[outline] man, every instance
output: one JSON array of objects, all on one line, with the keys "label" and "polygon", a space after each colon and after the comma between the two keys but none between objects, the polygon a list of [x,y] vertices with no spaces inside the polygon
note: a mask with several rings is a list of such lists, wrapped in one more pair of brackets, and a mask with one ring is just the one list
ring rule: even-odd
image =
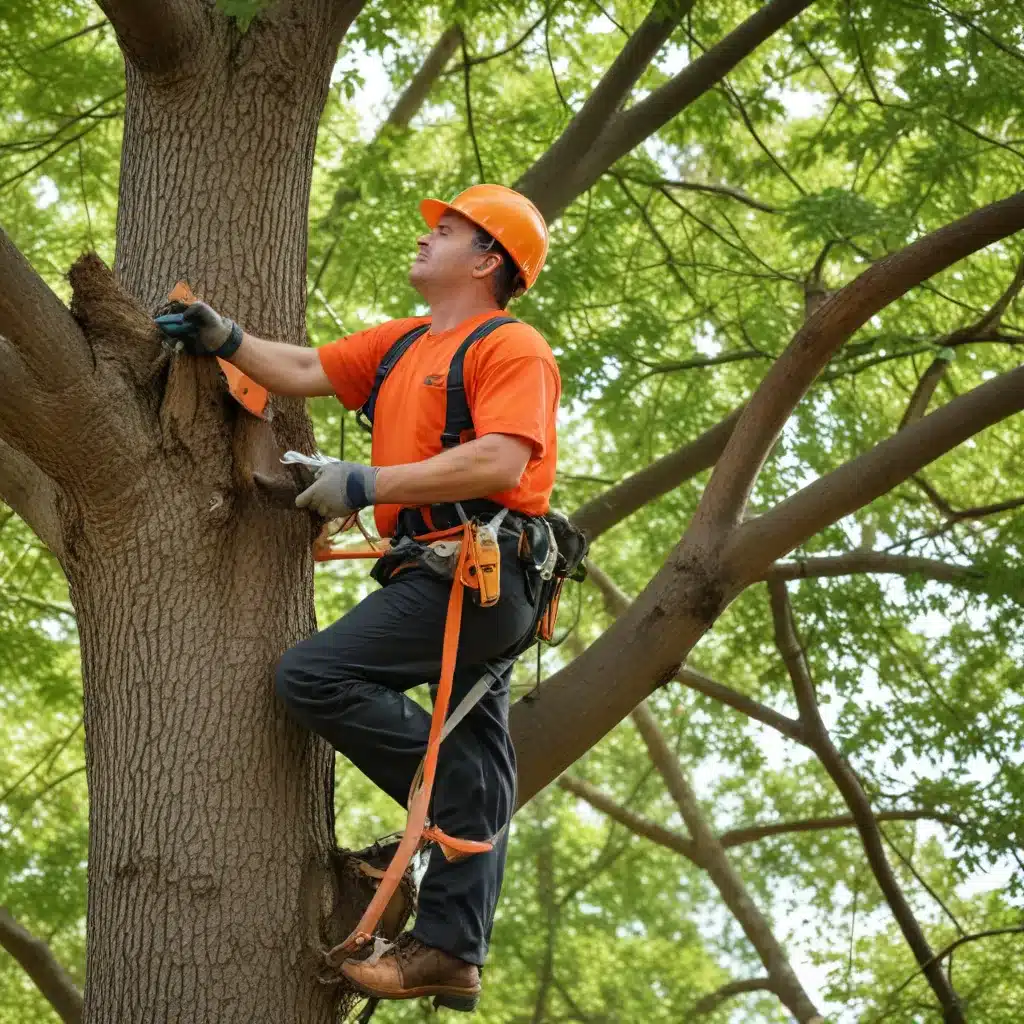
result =
[{"label": "man", "polygon": [[[503,186],[478,184],[448,204],[428,198],[419,205],[430,231],[421,237],[408,278],[430,307],[430,316],[389,322],[313,350],[256,339],[200,302],[188,308],[176,333],[197,354],[221,355],[268,390],[290,396],[336,395],[348,409],[359,409],[370,397],[381,361],[397,340],[423,328],[378,388],[373,410],[372,467],[344,462],[329,465],[295,501],[331,519],[372,504],[380,535],[400,538],[458,526],[457,500],[469,515],[491,516],[502,507],[511,510],[501,534],[500,601],[488,609],[465,601],[452,706],[484,675],[484,666],[512,650],[534,626],[534,583],[517,556],[516,514],[545,514],[555,475],[559,371],[549,347],[535,330],[515,320],[474,341],[463,356],[464,391],[475,435],[442,439],[452,398],[446,381],[456,353],[471,334],[485,332],[509,301],[534,283],[546,258],[548,235],[542,216],[527,198]],[[507,731],[510,666],[445,741],[441,749],[430,819],[451,837],[496,841],[493,851],[450,863],[435,846],[420,888],[416,925],[372,966],[350,959],[341,970],[355,987],[378,998],[435,997],[436,1004],[467,1011],[475,1008],[505,861],[508,822],[515,805],[515,756]],[[292,715],[323,737],[403,806],[426,746],[430,716],[403,691],[438,679],[450,582],[418,564],[396,573],[342,619],[285,653],[277,669],[277,692]]]}]

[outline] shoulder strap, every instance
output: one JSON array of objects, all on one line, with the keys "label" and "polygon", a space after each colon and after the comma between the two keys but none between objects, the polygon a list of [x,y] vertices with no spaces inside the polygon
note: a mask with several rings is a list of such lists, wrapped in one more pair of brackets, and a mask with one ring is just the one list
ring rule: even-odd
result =
[{"label": "shoulder strap", "polygon": [[416,327],[399,337],[386,352],[378,366],[369,396],[357,413],[357,421],[367,431],[372,432],[375,409],[378,396],[385,379],[400,359],[416,340],[429,330],[429,323]]},{"label": "shoulder strap", "polygon": [[447,375],[447,401],[445,426],[441,438],[442,448],[451,448],[460,444],[463,433],[473,429],[473,421],[465,391],[464,376],[464,362],[467,351],[476,342],[486,337],[495,330],[504,325],[518,322],[516,318],[508,317],[496,317],[488,320],[473,330],[460,345],[452,358]]}]

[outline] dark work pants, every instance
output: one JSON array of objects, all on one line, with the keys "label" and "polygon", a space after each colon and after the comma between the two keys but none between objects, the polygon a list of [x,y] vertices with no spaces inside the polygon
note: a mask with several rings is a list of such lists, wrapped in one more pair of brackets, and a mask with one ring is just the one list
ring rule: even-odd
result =
[{"label": "dark work pants", "polygon": [[[402,572],[335,623],[286,652],[276,671],[276,691],[293,717],[326,740],[404,807],[428,738],[430,715],[402,692],[418,685],[438,683],[450,583],[417,566]],[[515,755],[508,733],[509,669],[441,745],[430,817],[447,835],[486,841],[507,823],[515,806]],[[414,935],[425,943],[481,966],[484,961],[502,880],[507,842],[507,830],[492,851],[449,864],[434,845],[420,889]],[[504,536],[499,604],[487,609],[477,606],[466,590],[451,709],[483,674],[483,664],[510,650],[525,634],[533,622],[524,574]]]}]

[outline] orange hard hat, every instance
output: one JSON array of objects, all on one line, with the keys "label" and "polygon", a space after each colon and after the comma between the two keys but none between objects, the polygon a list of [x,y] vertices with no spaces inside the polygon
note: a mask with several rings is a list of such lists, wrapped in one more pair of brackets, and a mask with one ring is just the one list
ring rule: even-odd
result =
[{"label": "orange hard hat", "polygon": [[428,226],[433,229],[445,212],[455,211],[486,231],[505,248],[521,272],[527,289],[533,285],[544,264],[548,248],[548,231],[543,217],[535,205],[525,196],[505,186],[494,184],[478,184],[465,190],[448,203],[435,199],[425,199],[420,202],[420,211]]}]

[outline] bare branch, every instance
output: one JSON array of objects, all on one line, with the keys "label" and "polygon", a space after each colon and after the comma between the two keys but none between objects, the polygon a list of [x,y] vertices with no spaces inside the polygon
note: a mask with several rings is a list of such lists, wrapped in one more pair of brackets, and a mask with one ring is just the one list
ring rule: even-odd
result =
[{"label": "bare branch", "polygon": [[937,387],[948,368],[953,357],[952,349],[948,349],[939,352],[919,380],[899,425],[898,429],[902,429],[925,415],[929,403]]},{"label": "bare branch", "polygon": [[696,1003],[690,1013],[690,1017],[706,1015],[715,1011],[722,1003],[735,996],[757,991],[763,991],[774,992],[774,987],[772,982],[768,977],[732,981],[704,996]]},{"label": "bare branch", "polygon": [[793,409],[838,348],[864,323],[915,285],[966,256],[1024,227],[1024,191],[994,203],[934,232],[876,264],[825,302],[797,333],[785,352],[777,359],[748,404],[707,487],[696,516],[703,521],[732,525],[741,518],[753,483]]},{"label": "bare branch", "polygon": [[53,481],[29,459],[13,448],[0,437],[0,499],[23,519],[47,548],[60,560],[63,553],[63,541],[57,510],[57,488]]},{"label": "bare branch", "polygon": [[[858,823],[852,814],[780,822],[734,829],[721,833],[718,838],[725,849],[775,836],[807,832],[825,831],[853,827]],[[946,824],[957,825],[962,823],[954,817],[935,811],[922,809],[918,810],[891,810],[874,813],[875,821],[914,821],[921,820],[938,821]]]},{"label": "bare branch", "polygon": [[168,73],[177,70],[195,54],[204,29],[200,5],[192,0],[97,0],[113,26],[126,59],[141,70],[156,73]]},{"label": "bare branch", "polygon": [[970,566],[961,566],[929,558],[891,554],[879,551],[853,551],[842,555],[804,558],[788,562],[776,562],[763,574],[762,579],[783,581],[807,578],[827,578],[865,573],[916,576],[943,582],[967,582],[982,580],[984,574]]},{"label": "bare branch", "polygon": [[573,520],[592,540],[645,505],[713,465],[723,450],[742,410],[737,409],[698,437],[616,484],[608,490],[582,505],[573,515]]},{"label": "bare branch", "polygon": [[405,130],[425,103],[433,87],[463,40],[462,29],[457,25],[451,25],[441,35],[401,94],[398,100],[384,123],[394,129]]},{"label": "bare branch", "polygon": [[574,197],[587,189],[592,181],[582,188],[565,188],[563,183],[571,177],[566,169],[576,166],[605,130],[609,120],[624,105],[633,87],[682,18],[693,5],[694,0],[680,0],[673,3],[656,3],[639,27],[630,38],[586,101],[556,141],[519,179],[516,188],[531,197],[549,221],[555,219]]},{"label": "bare branch", "polygon": [[0,943],[25,971],[65,1024],[80,1024],[83,1018],[83,1000],[80,992],[70,976],[56,959],[46,943],[34,936],[14,919],[5,907],[0,907]]},{"label": "bare branch", "polygon": [[617,803],[610,797],[586,781],[570,775],[562,775],[558,780],[559,787],[581,799],[637,835],[679,854],[699,866],[693,842],[686,837],[665,828],[631,811]]},{"label": "bare branch", "polygon": [[[1024,366],[988,381],[913,424],[776,505],[769,513],[743,524],[729,542],[728,561],[741,570],[763,574],[769,562],[796,548],[819,530],[866,505],[971,436],[1024,408]],[[715,473],[723,466],[720,459]]]},{"label": "bare branch", "polygon": [[632,717],[646,745],[651,758],[676,804],[692,838],[698,858],[731,912],[756,950],[772,981],[774,991],[799,1022],[824,1022],[796,976],[768,921],[755,904],[740,876],[733,867],[702,813],[695,793],[684,776],[658,725],[655,717],[645,703],[634,710]]},{"label": "bare branch", "polygon": [[754,209],[773,214],[782,212],[780,208],[768,204],[751,196],[737,187],[721,184],[680,180],[643,178],[638,176],[622,174],[627,179],[651,188],[702,192],[732,198]]},{"label": "bare branch", "polygon": [[901,889],[886,856],[877,821],[861,782],[832,740],[818,709],[818,702],[805,653],[797,635],[785,582],[775,580],[768,583],[776,642],[791,679],[802,722],[812,747],[851,811],[873,874],[906,940],[944,1010],[946,1024],[966,1024],[956,992],[936,961],[928,941]]},{"label": "bare branch", "polygon": [[959,937],[934,955],[929,964],[922,966],[909,977],[896,989],[890,994],[889,1002],[902,991],[921,973],[929,967],[940,962],[961,946],[981,939],[1003,935],[1024,933],[1024,923],[1019,925],[1009,926],[985,930]]}]

